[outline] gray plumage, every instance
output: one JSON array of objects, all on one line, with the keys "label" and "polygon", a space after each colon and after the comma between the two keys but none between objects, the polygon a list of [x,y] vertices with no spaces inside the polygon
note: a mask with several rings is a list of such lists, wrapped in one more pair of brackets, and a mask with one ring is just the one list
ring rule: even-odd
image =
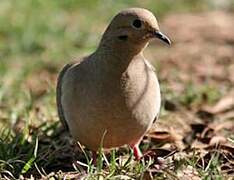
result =
[{"label": "gray plumage", "polygon": [[[143,57],[143,50],[147,45],[149,40],[155,36],[155,32],[159,32],[158,24],[152,13],[147,10],[138,8],[132,8],[120,12],[112,21],[105,32],[97,49],[94,53],[71,64],[65,66],[59,75],[57,87],[57,103],[59,116],[64,125],[68,127],[74,139],[80,142],[87,147],[95,151],[99,148],[101,140],[105,131],[106,131],[103,144],[103,148],[109,148],[118,147],[128,143],[131,146],[138,145],[143,136],[151,126],[154,120],[158,115],[160,107],[160,90],[158,81],[153,66]],[[142,27],[136,27],[131,23],[137,19],[140,20]]]}]

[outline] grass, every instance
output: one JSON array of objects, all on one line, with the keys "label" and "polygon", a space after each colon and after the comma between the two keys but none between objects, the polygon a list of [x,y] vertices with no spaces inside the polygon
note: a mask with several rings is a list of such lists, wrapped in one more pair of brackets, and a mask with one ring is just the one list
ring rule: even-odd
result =
[{"label": "grass", "polygon": [[[136,6],[149,8],[161,18],[168,13],[202,11],[208,9],[208,4],[200,0],[196,1],[179,0],[175,2],[171,0],[159,1],[156,4],[154,0],[143,1],[121,0],[117,2],[112,0],[108,1],[102,0],[73,0],[53,1],[31,0],[1,0],[0,5],[0,178],[6,178],[15,179],[32,176],[36,178],[45,177],[56,177],[61,180],[64,176],[69,177],[87,175],[90,180],[103,177],[107,179],[119,179],[124,176],[134,179],[143,179],[152,176],[164,179],[169,178],[173,179],[177,175],[170,169],[156,173],[151,172],[155,159],[147,159],[137,162],[133,160],[132,153],[126,148],[119,150],[113,150],[109,155],[105,155],[100,148],[97,166],[91,165],[90,152],[71,142],[71,138],[66,134],[62,136],[57,114],[55,102],[55,81],[59,69],[73,57],[79,57],[94,50],[106,25],[114,14],[123,8]],[[199,106],[204,100],[213,103],[221,96],[218,90],[209,86],[203,86],[198,90],[192,85],[187,87],[183,96],[178,99],[176,94],[165,89],[165,96],[170,97],[178,103],[184,106]],[[216,153],[210,160],[207,166],[198,168],[190,158],[186,160],[179,160],[177,170],[181,169],[183,165],[190,165],[198,170],[201,176],[208,180],[211,173],[221,178],[222,176],[218,168],[219,157]],[[146,142],[142,146],[149,146]],[[78,152],[77,148],[83,150]]]}]

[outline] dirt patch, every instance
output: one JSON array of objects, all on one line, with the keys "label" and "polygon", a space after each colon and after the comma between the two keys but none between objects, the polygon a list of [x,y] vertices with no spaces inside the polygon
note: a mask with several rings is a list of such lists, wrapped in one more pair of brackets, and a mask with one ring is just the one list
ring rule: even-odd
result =
[{"label": "dirt patch", "polygon": [[185,88],[184,84],[188,83],[197,84],[198,86],[206,84],[211,85],[215,85],[215,87],[223,89],[227,91],[234,86],[234,35],[233,31],[234,27],[233,21],[234,15],[230,13],[220,12],[210,12],[212,13],[196,14],[193,15],[189,14],[172,15],[165,18],[161,25],[173,42],[171,49],[163,48],[159,43],[155,43],[155,46],[150,48],[149,59],[155,59],[160,65],[160,75],[161,81],[167,82],[167,85],[175,91],[181,92]]}]

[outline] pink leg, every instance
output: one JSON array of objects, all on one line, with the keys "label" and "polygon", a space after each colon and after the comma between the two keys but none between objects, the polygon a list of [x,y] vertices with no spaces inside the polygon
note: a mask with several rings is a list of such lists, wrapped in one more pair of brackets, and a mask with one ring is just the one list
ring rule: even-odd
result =
[{"label": "pink leg", "polygon": [[96,165],[97,163],[97,152],[96,151],[92,151],[92,155],[93,161],[92,160],[93,165]]},{"label": "pink leg", "polygon": [[133,149],[133,153],[136,159],[136,160],[140,160],[143,156],[140,149],[139,148],[139,144],[136,144],[130,147],[134,148]]}]

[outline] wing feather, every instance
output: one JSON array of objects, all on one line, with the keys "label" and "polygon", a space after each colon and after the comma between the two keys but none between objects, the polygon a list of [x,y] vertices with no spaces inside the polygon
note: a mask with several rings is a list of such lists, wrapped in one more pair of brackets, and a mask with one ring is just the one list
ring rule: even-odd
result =
[{"label": "wing feather", "polygon": [[65,74],[68,70],[73,64],[72,63],[70,64],[66,64],[60,72],[57,80],[56,94],[56,98],[57,108],[59,118],[61,122],[66,130],[69,130],[68,125],[65,118],[62,106],[61,98],[62,96],[62,84],[63,80],[62,80]]}]

